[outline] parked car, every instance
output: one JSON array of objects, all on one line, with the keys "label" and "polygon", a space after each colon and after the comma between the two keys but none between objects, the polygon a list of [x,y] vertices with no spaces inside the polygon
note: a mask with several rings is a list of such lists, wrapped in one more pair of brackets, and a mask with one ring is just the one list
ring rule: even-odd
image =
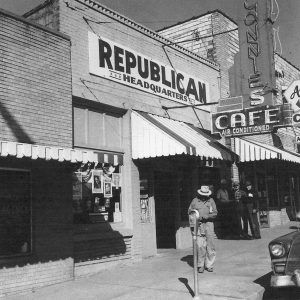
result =
[{"label": "parked car", "polygon": [[270,283],[272,287],[280,287],[293,286],[300,287],[300,231],[298,230],[279,237],[273,240],[269,244],[269,250],[271,258],[271,262],[273,273],[271,277],[271,283]]}]

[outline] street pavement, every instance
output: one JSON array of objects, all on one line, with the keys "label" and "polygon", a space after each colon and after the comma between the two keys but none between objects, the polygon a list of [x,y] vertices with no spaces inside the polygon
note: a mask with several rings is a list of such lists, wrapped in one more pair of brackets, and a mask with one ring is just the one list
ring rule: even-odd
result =
[{"label": "street pavement", "polygon": [[[145,259],[140,262],[125,264],[105,270],[93,275],[75,279],[75,280],[42,288],[30,293],[6,297],[5,300],[36,300],[74,300],[89,299],[108,300],[112,299],[119,300],[138,300],[143,299],[152,300],[178,300],[193,299],[193,264],[192,249],[180,250],[168,249],[161,250],[157,256]],[[213,274],[205,272],[198,277],[200,300],[236,300],[240,299],[247,300],[300,300],[300,294],[296,291],[291,290],[279,291],[272,291],[269,286],[269,282],[271,273],[270,260],[267,245],[274,238],[294,230],[296,223],[292,222],[286,225],[261,230],[262,239],[256,240],[215,240],[217,248],[217,258]]]}]

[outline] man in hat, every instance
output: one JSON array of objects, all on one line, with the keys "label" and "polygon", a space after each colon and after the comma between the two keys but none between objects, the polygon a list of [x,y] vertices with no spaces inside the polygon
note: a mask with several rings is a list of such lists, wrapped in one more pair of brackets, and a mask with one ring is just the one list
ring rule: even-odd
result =
[{"label": "man in hat", "polygon": [[[240,186],[239,182],[235,181],[234,183],[233,181],[233,188],[235,203],[236,218],[237,226],[237,233],[239,236],[239,238],[246,239],[250,239],[250,237],[248,234],[248,226],[247,209],[245,201],[246,194],[245,191],[240,188]],[[241,220],[242,222],[243,220],[243,228],[242,225]]]},{"label": "man in hat", "polygon": [[198,232],[196,233],[194,229],[195,225],[191,219],[190,221],[190,225],[192,233],[193,234],[197,234],[197,243],[198,261],[198,272],[203,273],[205,268],[208,272],[212,272],[214,263],[216,256],[216,251],[214,243],[214,226],[213,221],[217,215],[217,209],[214,200],[210,197],[212,193],[208,186],[201,186],[201,188],[197,190],[197,197],[193,199],[189,207],[188,211],[189,215],[192,210],[197,210],[199,213],[199,225]]},{"label": "man in hat", "polygon": [[[252,238],[256,239],[260,239],[261,237],[258,219],[257,214],[258,207],[258,203],[257,194],[251,182],[252,181],[247,180],[245,186],[246,186],[245,193],[246,193],[245,198],[246,210],[247,216],[249,223],[252,236]],[[248,231],[248,223],[245,223],[246,227],[244,228],[244,232],[247,233]]]},{"label": "man in hat", "polygon": [[226,179],[221,179],[220,186],[220,187],[217,191],[216,196],[219,213],[220,220],[221,224],[221,232],[222,238],[228,238],[233,237],[234,233],[234,215],[233,217],[234,204],[232,200],[230,199],[229,194],[227,187],[227,183]]}]

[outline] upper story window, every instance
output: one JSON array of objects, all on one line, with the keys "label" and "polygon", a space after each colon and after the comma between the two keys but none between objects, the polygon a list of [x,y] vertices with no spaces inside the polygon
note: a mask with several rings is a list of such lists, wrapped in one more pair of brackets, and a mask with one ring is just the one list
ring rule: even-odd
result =
[{"label": "upper story window", "polygon": [[89,108],[84,108],[74,107],[74,147],[81,147],[97,149],[104,149],[117,151],[122,149],[122,117],[116,114],[96,111]]}]

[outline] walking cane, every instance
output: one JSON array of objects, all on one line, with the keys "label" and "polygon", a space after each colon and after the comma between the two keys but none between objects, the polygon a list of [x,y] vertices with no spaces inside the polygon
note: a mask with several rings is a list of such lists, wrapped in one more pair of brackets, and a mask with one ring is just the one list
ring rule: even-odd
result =
[{"label": "walking cane", "polygon": [[198,272],[197,268],[198,264],[197,242],[197,236],[199,224],[199,212],[196,210],[191,210],[189,214],[190,216],[193,220],[193,224],[195,224],[194,229],[194,231],[192,235],[193,241],[193,257],[194,277],[194,295],[193,299],[196,300],[200,300],[198,288]]}]

